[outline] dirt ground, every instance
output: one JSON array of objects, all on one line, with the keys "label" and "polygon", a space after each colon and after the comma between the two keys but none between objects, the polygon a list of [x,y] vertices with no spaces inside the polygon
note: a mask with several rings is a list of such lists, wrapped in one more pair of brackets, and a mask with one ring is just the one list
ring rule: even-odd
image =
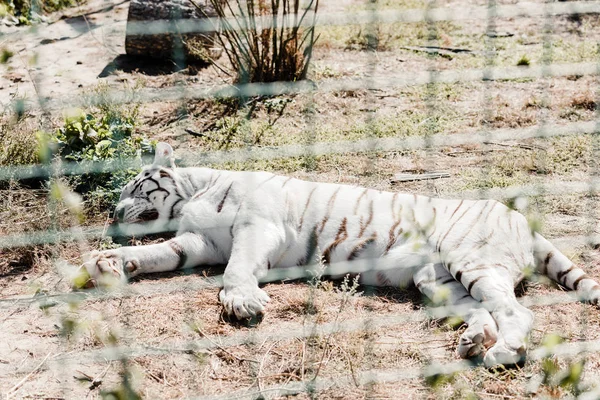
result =
[{"label": "dirt ground", "polygon": [[[598,354],[600,310],[571,300],[560,287],[535,277],[517,288],[523,302],[530,304],[536,316],[528,362],[506,371],[462,364],[454,348],[465,326],[452,319],[431,319],[428,305],[415,289],[358,287],[358,294],[339,281],[277,281],[264,285],[272,300],[261,323],[248,326],[224,321],[217,298],[219,267],[141,277],[119,292],[72,292],[66,276],[70,267],[81,264],[81,254],[102,244],[96,240],[0,249],[0,397],[33,399],[132,398],[335,398],[471,398],[576,397],[583,392],[599,398],[600,358]],[[525,59],[533,67],[542,65],[545,56],[557,64],[597,62],[600,27],[597,15],[553,18],[546,38],[544,18],[498,19],[494,32],[507,34],[490,40],[485,21],[443,22],[436,27],[436,44],[450,48],[467,48],[470,52],[433,56],[413,47],[426,45],[432,28],[423,24],[383,25],[378,32],[381,48],[372,53],[360,48],[364,27],[324,27],[315,52],[311,77],[320,88],[338,80],[389,79],[389,86],[373,89],[317,91],[288,96],[289,104],[274,124],[264,122],[275,118],[263,101],[258,103],[246,130],[227,128],[240,115],[228,113],[223,103],[202,99],[166,101],[158,99],[141,104],[139,132],[150,138],[169,141],[179,153],[192,154],[243,147],[248,142],[259,148],[316,142],[491,132],[488,142],[372,153],[338,154],[317,157],[311,168],[303,158],[214,163],[223,168],[265,169],[310,180],[356,184],[374,188],[443,196],[477,197],[491,195],[502,198],[502,191],[520,185],[545,185],[542,193],[530,198],[523,210],[542,232],[595,278],[600,279],[600,257],[596,246],[586,244],[582,237],[599,234],[597,196],[588,189],[564,193],[560,188],[589,183],[597,173],[596,135],[504,141],[494,141],[494,130],[596,121],[598,84],[596,76],[568,75],[537,80],[512,79],[444,85],[394,85],[393,79],[430,69],[462,71],[486,66],[513,67]],[[211,66],[193,74],[186,70],[168,72],[123,56],[128,1],[92,0],[50,17],[51,24],[37,27],[0,27],[0,46],[16,54],[0,67],[0,102],[7,110],[18,98],[35,107],[27,116],[32,131],[59,126],[62,112],[99,84],[122,93],[133,88],[147,94],[183,87],[190,93],[231,83],[231,78]],[[51,208],[47,190],[16,186],[0,188],[0,238],[33,233],[58,225],[63,231],[77,225],[66,207]],[[394,173],[421,173],[429,171],[447,171],[451,177],[433,181],[393,182]],[[322,3],[322,13],[365,10],[360,1],[346,0]],[[423,7],[418,1],[379,1],[381,9]],[[84,225],[102,227],[109,211],[91,216]],[[545,358],[533,350],[546,348],[566,353]],[[453,8],[473,3],[449,0],[435,6]],[[207,133],[201,137],[191,136],[185,129]],[[553,347],[555,337],[565,344]],[[221,137],[234,138],[226,145]],[[583,351],[571,351],[580,343]]]}]

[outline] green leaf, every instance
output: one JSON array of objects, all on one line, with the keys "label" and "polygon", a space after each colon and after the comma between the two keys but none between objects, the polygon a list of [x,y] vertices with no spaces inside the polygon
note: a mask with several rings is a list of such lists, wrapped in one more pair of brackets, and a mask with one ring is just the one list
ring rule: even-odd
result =
[{"label": "green leaf", "polygon": [[545,336],[542,341],[542,345],[548,350],[551,351],[555,346],[564,342],[564,339],[560,336],[557,334],[553,333]]},{"label": "green leaf", "polygon": [[111,147],[112,143],[110,140],[104,139],[97,143],[95,147],[96,147],[96,151],[102,151],[107,149]]}]

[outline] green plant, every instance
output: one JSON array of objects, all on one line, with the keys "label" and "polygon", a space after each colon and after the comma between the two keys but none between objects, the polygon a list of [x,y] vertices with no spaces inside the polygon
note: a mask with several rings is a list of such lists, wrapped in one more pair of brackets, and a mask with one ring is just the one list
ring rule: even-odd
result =
[{"label": "green plant", "polygon": [[572,392],[576,396],[580,395],[585,389],[582,380],[586,359],[570,360],[563,369],[556,358],[551,355],[555,348],[565,340],[556,334],[550,334],[544,337],[542,344],[549,354],[543,358],[541,363],[543,380],[542,383],[548,387],[550,394],[562,395],[560,389]]},{"label": "green plant", "polygon": [[524,55],[518,60],[517,65],[518,66],[529,66],[531,62],[530,63],[530,59],[526,56],[528,55]]},{"label": "green plant", "polygon": [[1,50],[0,59],[0,63],[4,64],[8,62],[14,55],[14,53],[10,50],[5,48]]},{"label": "green plant", "polygon": [[[209,0],[222,22],[217,38],[232,65],[237,70],[237,82],[260,82],[293,81],[305,79],[310,61],[315,40],[315,23],[319,0],[309,0],[308,4],[301,10],[300,0],[272,0],[269,4],[264,0]],[[307,18],[313,18],[307,28],[301,27]]]},{"label": "green plant", "polygon": [[0,0],[0,15],[12,15],[16,17],[19,24],[26,25],[39,21],[42,14],[57,11],[64,8],[75,5],[78,2],[75,0]]},{"label": "green plant", "polygon": [[58,154],[65,160],[77,163],[88,162],[97,162],[111,172],[92,172],[70,177],[70,183],[78,192],[86,194],[87,200],[92,200],[95,206],[106,207],[114,203],[117,199],[124,184],[136,174],[136,170],[131,168],[123,169],[118,167],[120,163],[153,151],[154,143],[134,134],[135,130],[136,111],[128,115],[119,110],[104,108],[105,113],[100,116],[80,111],[66,117],[64,126],[58,129],[54,137],[55,141],[58,145]]}]

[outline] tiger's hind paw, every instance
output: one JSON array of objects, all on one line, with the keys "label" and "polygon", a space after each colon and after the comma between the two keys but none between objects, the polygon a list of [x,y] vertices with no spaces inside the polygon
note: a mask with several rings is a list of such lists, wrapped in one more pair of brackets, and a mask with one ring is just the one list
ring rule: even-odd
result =
[{"label": "tiger's hind paw", "polygon": [[484,357],[484,365],[489,368],[501,365],[508,366],[520,364],[525,360],[526,354],[526,347],[523,345],[517,349],[513,349],[500,341],[488,350]]},{"label": "tiger's hind paw", "polygon": [[498,335],[496,327],[492,327],[488,324],[482,325],[478,324],[474,324],[469,326],[465,332],[461,336],[457,350],[461,358],[467,359],[481,356],[489,348],[495,344],[497,340],[497,335]]}]

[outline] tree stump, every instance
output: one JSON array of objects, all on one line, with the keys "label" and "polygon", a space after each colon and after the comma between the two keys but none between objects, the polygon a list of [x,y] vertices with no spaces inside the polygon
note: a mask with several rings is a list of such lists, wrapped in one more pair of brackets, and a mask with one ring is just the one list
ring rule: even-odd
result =
[{"label": "tree stump", "polygon": [[[198,63],[208,63],[212,59],[217,58],[221,54],[214,48],[214,32],[189,32],[189,24],[210,17],[216,17],[217,15],[209,0],[194,0],[195,4],[203,8],[201,12],[190,0],[131,0],[128,16],[125,45],[127,55],[150,57],[163,60],[170,59],[179,64]],[[171,27],[156,33],[145,33],[156,31],[156,25],[152,22],[171,23]],[[171,32],[163,32],[167,30]]]}]

